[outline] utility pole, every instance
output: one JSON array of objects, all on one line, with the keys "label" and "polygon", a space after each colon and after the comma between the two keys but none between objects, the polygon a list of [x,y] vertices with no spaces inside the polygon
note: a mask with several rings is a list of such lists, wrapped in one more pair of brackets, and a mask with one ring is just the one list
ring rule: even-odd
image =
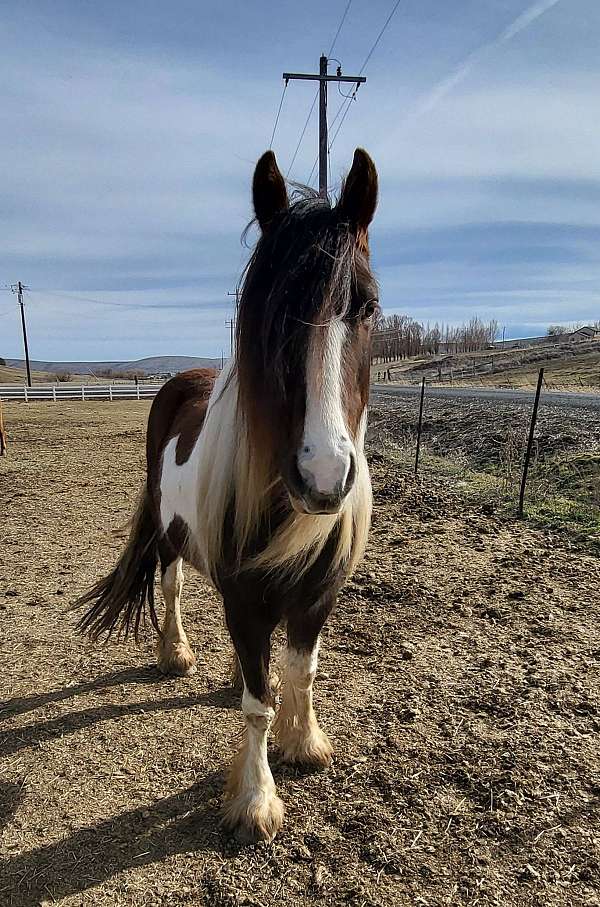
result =
[{"label": "utility pole", "polygon": [[230,357],[233,357],[235,329],[236,325],[239,303],[239,287],[236,287],[235,292],[228,292],[226,296],[235,297],[236,302],[235,307],[235,313],[233,318],[225,320],[225,325],[230,328]]},{"label": "utility pole", "polygon": [[327,163],[328,146],[327,123],[327,82],[347,82],[356,84],[356,91],[361,83],[367,82],[365,76],[343,76],[339,65],[335,75],[328,75],[328,57],[321,54],[320,61],[319,74],[283,73],[283,78],[286,82],[290,80],[307,80],[319,82],[319,196],[327,198]]},{"label": "utility pole", "polygon": [[28,387],[32,387],[31,373],[29,355],[28,343],[24,308],[23,291],[28,288],[24,286],[20,280],[17,283],[11,286],[12,291],[17,294],[18,299],[18,303],[20,307],[22,327],[26,366]]}]

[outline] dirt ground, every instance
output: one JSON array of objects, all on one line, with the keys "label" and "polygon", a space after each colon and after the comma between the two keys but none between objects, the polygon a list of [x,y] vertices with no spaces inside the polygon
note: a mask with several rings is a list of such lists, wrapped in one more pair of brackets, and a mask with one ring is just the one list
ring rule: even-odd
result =
[{"label": "dirt ground", "polygon": [[75,635],[68,604],[113,563],[121,541],[110,532],[127,520],[143,476],[143,440],[147,403],[5,404],[10,456],[0,463],[0,905],[206,905],[211,907],[453,905],[600,905],[600,572],[598,560],[557,536],[501,516],[488,506],[465,504],[455,481],[429,475],[415,482],[378,449],[372,452],[376,510],[369,553],[324,633],[316,696],[318,713],[336,748],[333,768],[313,775],[286,767],[271,753],[274,774],[287,811],[285,829],[272,845],[242,846],[217,825],[223,774],[242,724],[238,698],[227,685],[228,644],[217,599],[200,578],[190,575],[183,595],[187,631],[199,657],[199,672],[191,679],[161,679],[155,667],[151,635],[145,644],[92,645]]}]

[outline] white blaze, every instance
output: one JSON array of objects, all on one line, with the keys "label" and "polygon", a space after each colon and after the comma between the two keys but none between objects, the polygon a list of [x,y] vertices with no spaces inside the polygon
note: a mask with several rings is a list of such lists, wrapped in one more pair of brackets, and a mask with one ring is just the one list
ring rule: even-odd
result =
[{"label": "white blaze", "polygon": [[324,331],[324,337],[313,337],[308,354],[306,374],[306,411],[302,445],[298,453],[298,466],[301,476],[307,484],[321,494],[329,494],[345,484],[350,469],[353,447],[345,421],[342,399],[342,358],[347,328],[342,320],[334,320],[326,328],[317,327],[315,331]]}]

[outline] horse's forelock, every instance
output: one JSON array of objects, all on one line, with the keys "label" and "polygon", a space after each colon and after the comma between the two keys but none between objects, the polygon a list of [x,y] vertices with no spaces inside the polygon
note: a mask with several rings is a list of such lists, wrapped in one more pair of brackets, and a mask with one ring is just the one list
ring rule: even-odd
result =
[{"label": "horse's forelock", "polygon": [[346,224],[340,222],[335,211],[326,200],[310,196],[301,198],[275,217],[259,241],[246,270],[239,306],[237,332],[237,363],[241,409],[250,429],[250,435],[266,447],[277,443],[283,414],[289,415],[294,405],[293,398],[304,389],[305,364],[312,334],[347,312],[350,303],[355,264],[356,243]]}]

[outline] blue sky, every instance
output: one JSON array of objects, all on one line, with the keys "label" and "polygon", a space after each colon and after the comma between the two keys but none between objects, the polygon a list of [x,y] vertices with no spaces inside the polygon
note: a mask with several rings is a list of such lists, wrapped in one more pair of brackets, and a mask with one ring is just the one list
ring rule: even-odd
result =
[{"label": "blue sky", "polygon": [[[239,237],[251,216],[250,184],[254,162],[269,145],[285,71],[316,71],[319,54],[328,50],[348,1],[267,2],[122,0],[21,0],[1,6],[3,52],[0,61],[0,287],[20,279],[32,288],[27,297],[31,355],[40,359],[117,359],[160,354],[217,355],[228,346],[229,291],[234,288],[248,254]],[[548,323],[600,319],[600,62],[600,4],[595,0],[402,0],[365,71],[367,78],[331,150],[331,183],[337,187],[358,144],[370,150],[381,176],[380,206],[372,232],[372,251],[385,311],[407,312],[420,320],[458,322],[475,314],[496,318],[511,336],[542,332]],[[353,0],[333,52],[347,73],[357,73],[392,7],[394,0]],[[274,144],[281,168],[287,172],[314,93],[311,83],[294,82],[287,90]],[[0,289],[0,356],[22,356],[20,328],[14,296]],[[316,155],[316,110],[289,177],[306,182]],[[343,100],[332,88],[329,111],[332,120]]]}]

